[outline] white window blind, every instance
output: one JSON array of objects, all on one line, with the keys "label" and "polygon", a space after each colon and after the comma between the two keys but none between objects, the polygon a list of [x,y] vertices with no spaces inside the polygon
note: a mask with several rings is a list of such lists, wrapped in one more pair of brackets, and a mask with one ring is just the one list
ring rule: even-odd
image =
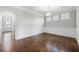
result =
[{"label": "white window blind", "polygon": [[71,19],[70,18],[70,13],[63,13],[65,14],[61,14],[61,20]]},{"label": "white window blind", "polygon": [[51,16],[47,16],[46,20],[47,18],[47,21],[51,21]]},{"label": "white window blind", "polygon": [[58,21],[59,19],[59,15],[54,15],[52,20],[54,21]]}]

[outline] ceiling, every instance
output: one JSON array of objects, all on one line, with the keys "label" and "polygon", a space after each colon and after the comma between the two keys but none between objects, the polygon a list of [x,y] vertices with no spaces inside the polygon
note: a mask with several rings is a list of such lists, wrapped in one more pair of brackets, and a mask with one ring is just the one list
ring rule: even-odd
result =
[{"label": "ceiling", "polygon": [[[52,14],[65,11],[74,10],[75,8],[75,6],[49,6],[49,9]],[[21,7],[29,9],[33,11],[41,14],[44,15],[48,12],[48,6],[23,6]]]}]

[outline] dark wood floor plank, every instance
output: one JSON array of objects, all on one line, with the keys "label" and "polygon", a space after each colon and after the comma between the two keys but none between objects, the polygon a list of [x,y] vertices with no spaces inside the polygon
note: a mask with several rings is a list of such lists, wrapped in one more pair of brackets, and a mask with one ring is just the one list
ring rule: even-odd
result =
[{"label": "dark wood floor plank", "polygon": [[[72,38],[58,35],[47,33],[43,33],[36,35],[25,38],[18,40],[14,41],[16,42],[12,44],[10,48],[12,48],[8,51],[21,52],[74,52],[78,51],[78,44],[75,38]],[[4,51],[3,49],[2,51]]]},{"label": "dark wood floor plank", "polygon": [[37,35],[26,38],[16,41],[17,45],[16,46],[17,49],[15,50],[20,51],[27,51],[27,52],[31,51],[29,52],[36,51],[34,52],[39,51],[37,52],[42,51],[44,51],[42,52],[47,51],[52,51],[52,52],[56,50],[59,51],[78,51],[77,48],[78,50],[78,45],[76,39],[74,38],[67,37],[56,35],[51,34],[47,33],[43,33],[38,35]]}]

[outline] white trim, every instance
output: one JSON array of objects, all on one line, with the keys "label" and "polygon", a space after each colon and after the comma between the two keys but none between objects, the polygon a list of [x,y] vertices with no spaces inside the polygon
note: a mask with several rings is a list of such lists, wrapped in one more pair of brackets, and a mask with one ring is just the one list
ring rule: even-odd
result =
[{"label": "white trim", "polygon": [[[46,32],[59,35],[70,37],[75,38],[77,37],[76,28],[64,27],[53,27],[45,26],[43,30],[43,32]],[[63,29],[63,30],[62,31],[62,29]]]},{"label": "white trim", "polygon": [[65,13],[73,11],[76,11],[76,7],[72,7],[74,8],[66,9],[67,10],[63,9],[62,11],[58,11],[52,12],[52,15],[55,15]]},{"label": "white trim", "polygon": [[44,16],[39,13],[31,10],[30,9],[19,6],[11,6],[13,7],[24,10],[25,11],[31,12],[40,16]]},{"label": "white trim", "polygon": [[[25,8],[21,6],[12,6],[20,9],[30,12],[31,12],[38,15],[43,16],[45,15],[38,12],[32,10],[28,8]],[[64,10],[64,9],[60,12],[61,11],[57,11],[55,12],[54,10],[54,13],[52,11],[52,15],[55,14],[56,14],[60,13],[58,14],[66,12],[75,11],[76,9],[76,7],[72,7],[72,8]]]},{"label": "white trim", "polygon": [[79,46],[79,38],[77,37],[76,39]]}]

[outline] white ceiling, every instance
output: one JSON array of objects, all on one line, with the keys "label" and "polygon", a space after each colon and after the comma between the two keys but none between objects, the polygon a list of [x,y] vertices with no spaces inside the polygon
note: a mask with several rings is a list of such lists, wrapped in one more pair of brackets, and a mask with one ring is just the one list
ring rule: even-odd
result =
[{"label": "white ceiling", "polygon": [[[75,9],[75,6],[49,6],[50,12],[53,14],[54,13],[66,11],[73,10]],[[48,6],[21,6],[28,9],[29,9],[33,11],[41,14],[44,15],[48,12]]]}]

